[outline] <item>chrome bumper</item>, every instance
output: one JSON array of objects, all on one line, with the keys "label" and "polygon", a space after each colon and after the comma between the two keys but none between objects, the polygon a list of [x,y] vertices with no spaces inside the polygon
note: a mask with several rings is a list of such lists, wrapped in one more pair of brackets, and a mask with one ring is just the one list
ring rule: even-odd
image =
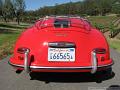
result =
[{"label": "chrome bumper", "polygon": [[[92,66],[80,67],[48,67],[34,66],[30,66],[30,68],[29,66],[30,70],[92,70]],[[102,68],[107,68],[111,67],[114,63],[109,64],[105,65],[97,66],[97,69]],[[13,64],[9,62],[8,61],[9,64],[15,67],[22,68],[24,68],[24,65],[21,65]]]},{"label": "chrome bumper", "polygon": [[92,75],[93,74],[96,73],[96,72],[98,68],[111,67],[114,63],[113,62],[110,64],[98,66],[97,63],[97,57],[95,52],[93,50],[91,53],[91,66],[79,67],[48,67],[34,66],[30,66],[29,54],[29,50],[28,49],[25,53],[24,65],[21,65],[13,64],[9,62],[9,64],[15,67],[17,67],[24,68],[25,72],[29,73],[31,69],[32,71],[32,69],[35,70],[91,70]]}]

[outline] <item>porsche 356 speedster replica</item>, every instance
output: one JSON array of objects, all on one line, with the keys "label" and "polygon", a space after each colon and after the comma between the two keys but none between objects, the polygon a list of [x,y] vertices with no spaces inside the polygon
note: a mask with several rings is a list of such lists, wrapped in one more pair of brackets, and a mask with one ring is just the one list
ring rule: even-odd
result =
[{"label": "porsche 356 speedster replica", "polygon": [[85,19],[80,17],[66,16],[47,16],[43,18],[42,18],[36,22],[33,26],[24,31],[19,38],[16,43],[14,51],[14,55],[10,58],[9,63],[9,64],[13,66],[18,70],[24,70],[27,72],[90,72],[93,74],[97,72],[98,71],[108,70],[113,65],[113,61],[110,57],[109,48],[108,44],[103,34],[97,29],[92,27],[90,23]]}]

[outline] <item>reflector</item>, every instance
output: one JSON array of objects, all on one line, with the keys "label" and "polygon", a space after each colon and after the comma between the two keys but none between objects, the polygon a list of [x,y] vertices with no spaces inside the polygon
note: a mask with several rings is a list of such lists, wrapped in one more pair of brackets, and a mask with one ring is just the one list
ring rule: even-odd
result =
[{"label": "reflector", "polygon": [[28,50],[31,51],[29,49],[25,47],[20,47],[22,48],[18,48],[17,51],[18,53],[23,54]]}]

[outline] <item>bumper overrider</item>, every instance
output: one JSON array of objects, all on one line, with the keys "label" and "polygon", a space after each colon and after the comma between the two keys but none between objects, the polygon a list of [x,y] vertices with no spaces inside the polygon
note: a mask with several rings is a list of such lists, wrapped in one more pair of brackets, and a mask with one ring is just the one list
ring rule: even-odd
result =
[{"label": "bumper overrider", "polygon": [[24,55],[25,59],[24,60],[24,65],[22,65],[14,64],[9,61],[7,62],[14,67],[16,67],[24,69],[26,73],[27,72],[28,73],[33,70],[90,70],[92,74],[96,73],[97,70],[101,68],[109,68],[114,64],[113,60],[112,63],[103,65],[101,65],[99,66],[97,62],[97,57],[95,52],[93,50],[91,53],[91,64],[93,65],[89,66],[86,66],[82,67],[84,66],[80,67],[50,67],[36,66],[30,66],[29,63],[30,61],[28,57],[29,57],[29,50],[27,50]]}]

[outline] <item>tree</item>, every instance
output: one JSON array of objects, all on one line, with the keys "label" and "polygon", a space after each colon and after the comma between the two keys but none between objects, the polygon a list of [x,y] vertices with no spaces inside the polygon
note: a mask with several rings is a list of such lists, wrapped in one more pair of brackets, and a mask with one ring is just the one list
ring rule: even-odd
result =
[{"label": "tree", "polygon": [[102,15],[107,15],[105,14],[111,12],[112,5],[115,0],[95,0],[98,10],[99,14]]},{"label": "tree", "polygon": [[120,0],[82,0],[78,2],[72,2],[61,4],[57,4],[56,2],[55,6],[47,6],[41,7],[37,10],[33,11],[25,11],[24,16],[22,16],[25,8],[24,0],[12,0],[15,2],[13,3],[14,9],[14,14],[16,17],[19,25],[19,22],[21,18],[24,18],[24,20],[29,18],[29,21],[34,20],[35,18],[35,21],[38,17],[42,17],[46,15],[66,15],[70,14],[75,15],[80,15],[84,16],[89,15],[106,15],[108,13],[120,13]]},{"label": "tree", "polygon": [[2,0],[0,1],[1,7],[0,11],[1,9],[0,13],[1,11],[1,15],[4,19],[6,23],[8,21],[7,18],[9,19],[12,18],[13,14],[12,15],[13,9],[12,11],[13,7],[11,0],[4,0],[4,3]]},{"label": "tree", "polygon": [[2,1],[3,0],[0,0],[0,17],[2,14],[2,3],[3,5]]},{"label": "tree", "polygon": [[112,11],[113,13],[120,14],[120,2],[115,2],[112,6]]},{"label": "tree", "polygon": [[25,8],[25,4],[24,0],[13,0],[14,12],[14,14],[17,19],[18,24],[20,24],[20,20],[22,15],[23,15]]}]

